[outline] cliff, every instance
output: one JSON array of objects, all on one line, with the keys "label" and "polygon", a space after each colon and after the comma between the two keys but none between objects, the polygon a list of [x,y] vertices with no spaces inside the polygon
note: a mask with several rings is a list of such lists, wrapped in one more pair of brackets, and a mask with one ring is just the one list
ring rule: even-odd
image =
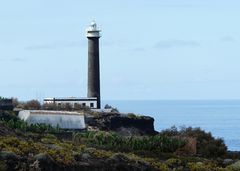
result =
[{"label": "cliff", "polygon": [[147,116],[139,116],[132,114],[109,113],[99,113],[101,114],[93,115],[86,115],[86,116],[85,120],[87,125],[91,128],[99,130],[110,131],[114,131],[120,134],[125,136],[138,135],[154,135],[157,133],[154,129],[154,118]]}]

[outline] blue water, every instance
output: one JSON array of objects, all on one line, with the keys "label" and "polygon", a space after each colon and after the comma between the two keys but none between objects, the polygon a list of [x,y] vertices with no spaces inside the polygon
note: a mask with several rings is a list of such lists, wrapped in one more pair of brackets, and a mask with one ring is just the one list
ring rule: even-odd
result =
[{"label": "blue water", "polygon": [[105,100],[102,105],[109,104],[118,108],[119,112],[129,113],[133,113],[151,116],[155,119],[154,126],[157,131],[169,128],[174,125],[178,127],[185,126],[200,127],[204,130],[208,132],[210,131],[214,137],[218,137],[223,138],[228,147],[229,150],[240,151],[240,100],[171,100],[135,101]]}]

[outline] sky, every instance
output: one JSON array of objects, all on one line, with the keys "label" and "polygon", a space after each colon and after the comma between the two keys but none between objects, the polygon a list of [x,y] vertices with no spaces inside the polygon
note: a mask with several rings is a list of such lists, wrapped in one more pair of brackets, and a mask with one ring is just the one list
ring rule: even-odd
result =
[{"label": "sky", "polygon": [[0,75],[0,96],[9,97],[16,97],[21,100],[37,99],[41,100],[46,97],[85,97],[87,93],[87,39],[85,35],[85,30],[94,19],[102,31],[100,41],[101,95],[104,100],[121,100],[208,99],[240,99],[240,47],[240,24],[239,20],[240,14],[240,0],[234,0],[123,0],[119,1],[105,0],[100,1],[96,0],[89,1],[83,0],[36,0],[10,0],[6,1],[0,0],[0,64],[1,68]]}]

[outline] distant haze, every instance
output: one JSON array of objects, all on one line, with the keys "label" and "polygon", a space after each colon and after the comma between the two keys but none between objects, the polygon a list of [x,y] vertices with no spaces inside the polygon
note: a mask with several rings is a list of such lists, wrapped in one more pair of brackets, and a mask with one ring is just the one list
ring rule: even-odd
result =
[{"label": "distant haze", "polygon": [[17,97],[22,100],[33,99],[41,99],[45,97],[86,96],[87,84],[87,39],[85,35],[85,30],[93,18],[102,30],[102,36],[100,40],[101,78],[101,91],[103,99],[240,99],[240,49],[240,24],[239,20],[240,12],[240,0],[151,0],[113,1],[109,0],[101,1],[86,1],[72,0],[68,1],[50,0],[35,1],[29,0],[14,1],[0,1],[0,62],[1,66],[0,77],[0,96]]}]

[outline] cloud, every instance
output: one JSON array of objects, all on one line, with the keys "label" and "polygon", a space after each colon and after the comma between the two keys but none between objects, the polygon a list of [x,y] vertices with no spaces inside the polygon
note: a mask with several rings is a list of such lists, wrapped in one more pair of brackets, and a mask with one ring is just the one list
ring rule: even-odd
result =
[{"label": "cloud", "polygon": [[156,49],[157,48],[164,49],[171,48],[186,47],[196,47],[201,45],[198,42],[190,40],[166,40],[164,41],[160,41],[155,44]]},{"label": "cloud", "polygon": [[232,36],[225,36],[219,39],[221,40],[219,41],[224,42],[230,42],[231,43],[236,42],[236,38],[235,40]]},{"label": "cloud", "polygon": [[55,42],[51,44],[46,44],[34,45],[28,46],[23,49],[28,50],[53,50],[61,48],[65,48],[78,47],[82,45],[81,42],[77,41],[62,42],[62,41],[60,42]]}]

